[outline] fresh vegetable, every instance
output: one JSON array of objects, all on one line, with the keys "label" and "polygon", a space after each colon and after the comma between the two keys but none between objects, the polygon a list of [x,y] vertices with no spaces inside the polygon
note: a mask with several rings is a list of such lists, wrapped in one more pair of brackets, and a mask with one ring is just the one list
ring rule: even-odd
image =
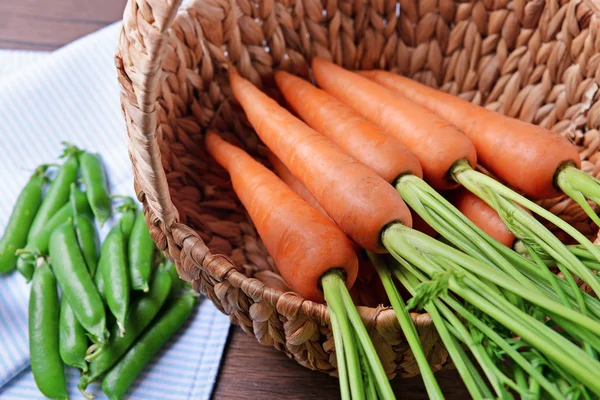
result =
[{"label": "fresh vegetable", "polygon": [[[467,137],[454,126],[443,120],[439,116],[365,77],[349,71],[316,57],[313,61],[313,70],[317,83],[327,91],[400,140],[417,155],[423,164],[426,180],[439,189],[443,188],[440,181],[427,173],[427,163],[433,163],[437,171],[444,174],[447,179],[454,179],[487,203],[497,211],[511,232],[519,239],[526,240],[534,246],[541,248],[572,273],[577,275],[592,287],[595,293],[600,294],[600,282],[553,234],[531,215],[526,212],[522,207],[532,211],[556,225],[584,246],[600,260],[600,251],[583,235],[563,220],[484,174],[474,170],[475,159],[464,152],[467,147],[474,148]],[[418,184],[416,177],[407,175],[397,183],[397,189],[416,212],[420,206],[408,197],[417,195],[415,190],[433,193],[429,188]],[[406,190],[402,192],[402,181],[413,183]],[[426,158],[439,155],[444,154],[437,162]],[[450,139],[457,142],[451,145],[443,141]],[[424,123],[424,121],[439,121],[434,124]],[[434,199],[438,203],[443,203],[443,199]],[[432,219],[426,221],[432,225]]]},{"label": "fresh vegetable", "polygon": [[430,399],[444,399],[441,390],[434,376],[421,344],[418,332],[409,313],[409,309],[400,295],[392,279],[391,273],[385,264],[381,256],[369,253],[370,258],[376,269],[393,308],[405,337],[415,358],[425,385],[428,394]]},{"label": "fresh vegetable", "polygon": [[28,236],[28,243],[36,241],[38,237],[44,230],[48,222],[69,200],[70,188],[71,183],[75,182],[78,172],[78,163],[77,158],[79,151],[76,147],[68,145],[63,155],[67,159],[60,167],[48,190],[31,226]]},{"label": "fresh vegetable", "polygon": [[[593,200],[600,199],[600,183],[580,171],[581,161],[576,147],[565,138],[542,127],[523,121],[505,116],[468,102],[460,98],[434,89],[407,78],[384,71],[363,71],[363,75],[392,90],[396,91],[412,101],[436,113],[461,129],[471,140],[475,146],[481,162],[497,176],[528,196],[535,198],[553,198],[561,195],[560,188],[579,202],[585,201],[583,195]],[[567,188],[572,185],[575,192],[571,193]],[[594,212],[594,219],[598,221]]]},{"label": "fresh vegetable", "polygon": [[106,320],[105,309],[100,296],[86,267],[85,260],[79,248],[72,220],[69,220],[55,230],[50,240],[49,251],[56,277],[62,291],[63,300],[68,302],[80,323],[92,336],[94,341],[102,346],[108,338],[108,331],[106,327]]},{"label": "fresh vegetable", "polygon": [[[305,186],[297,179],[293,176],[289,170],[272,152],[268,151],[268,157],[274,170],[284,183],[311,206],[328,218],[331,219]],[[359,265],[359,270],[357,278],[365,282],[369,282],[372,276],[375,272],[375,269],[368,258],[357,244],[353,242],[350,242],[357,256]]]},{"label": "fresh vegetable", "polygon": [[378,388],[383,397],[393,395],[384,371],[348,291],[348,287],[352,287],[357,275],[357,259],[349,240],[333,222],[303,200],[270,171],[243,151],[220,138],[216,132],[209,131],[206,136],[207,150],[215,160],[229,172],[234,190],[247,210],[265,246],[273,258],[282,276],[291,288],[304,297],[319,301],[324,297],[329,306],[332,328],[338,350],[338,368],[340,372],[340,383],[343,399],[349,398],[349,393],[360,399],[365,394],[358,358],[358,347],[366,354]]},{"label": "fresh vegetable", "polygon": [[106,374],[102,382],[102,388],[105,394],[112,400],[120,399],[126,392],[129,387],[139,375],[146,365],[156,353],[181,327],[193,311],[197,295],[188,292],[172,303],[152,326],[146,331],[132,348],[128,350],[124,357]]},{"label": "fresh vegetable", "polygon": [[415,104],[411,101],[395,95],[390,91],[359,75],[316,57],[313,61],[313,72],[318,85],[332,95],[361,113],[365,117],[381,126],[390,135],[396,138],[416,155],[422,166],[425,180],[438,190],[445,190],[457,187],[457,183],[451,180],[450,172],[455,162],[464,159],[472,166],[476,165],[477,157],[475,148],[468,138],[449,123],[435,114]]},{"label": "fresh vegetable", "polygon": [[[580,291],[571,290],[562,303],[555,301],[556,292],[545,293],[550,281],[535,274],[540,273],[539,268],[515,253],[505,254],[498,247],[507,248],[485,234],[458,212],[440,195],[427,203],[427,207],[437,207],[439,214],[454,213],[449,219],[463,222],[456,227],[444,225],[444,221],[431,218],[448,233],[455,232],[458,236],[457,242],[475,254],[477,258],[462,253],[402,224],[394,223],[379,226],[383,245],[402,266],[422,275],[440,287],[423,290],[428,299],[437,297],[446,290],[450,290],[460,298],[512,332],[553,363],[563,376],[572,376],[595,393],[600,389],[596,381],[596,358],[590,354],[589,347],[600,346],[592,337],[600,330],[600,322],[588,316],[588,312],[582,309],[580,299],[586,302]],[[545,318],[544,313],[578,340],[593,342],[582,349],[541,322]],[[351,184],[355,193],[361,190],[365,190],[359,179],[346,176],[337,180],[345,185]],[[338,202],[339,212],[356,212],[355,207],[371,207],[368,203],[361,204]],[[289,123],[281,126],[281,136],[272,141],[278,145],[289,137]],[[421,184],[411,184],[413,189],[422,191],[423,198],[430,196],[429,187]],[[504,255],[498,266],[486,258],[494,252]],[[260,137],[264,125],[248,116]],[[304,167],[319,171],[320,163],[306,161]],[[509,259],[516,259],[529,279],[524,277],[524,273],[510,264]],[[329,203],[318,200],[328,214],[332,212]],[[401,311],[411,306],[396,302],[393,306]],[[296,177],[310,189],[309,182],[304,180],[305,176],[294,173]],[[372,222],[356,219],[355,224],[361,227]],[[487,248],[490,252],[478,253],[473,246]],[[447,277],[444,284],[438,284],[438,275]],[[433,383],[427,390],[434,394],[437,390]],[[359,90],[357,96],[362,99],[369,96]],[[504,397],[504,388],[498,387],[498,396]],[[392,299],[393,285],[387,285]],[[418,177],[407,175],[409,180],[418,180]],[[386,279],[386,274],[380,274],[382,281]],[[488,366],[488,362],[481,358],[483,365]],[[371,83],[367,80],[362,79],[366,86]],[[272,109],[268,109],[270,115],[276,114]],[[531,374],[534,380],[541,376]],[[332,305],[328,299],[328,304],[334,313]],[[280,160],[287,165],[285,157]],[[575,360],[581,364],[574,367]],[[465,161],[460,168],[469,164]],[[349,80],[345,84],[352,86]],[[428,211],[423,205],[422,211]],[[545,383],[538,380],[540,386]],[[236,91],[233,83],[234,95]],[[292,161],[303,162],[297,159]],[[586,367],[580,368],[583,363]],[[336,184],[333,180],[331,186]]]},{"label": "fresh vegetable", "polygon": [[29,231],[38,210],[42,201],[42,191],[45,178],[45,174],[46,166],[42,166],[36,170],[20,193],[9,219],[8,223],[0,240],[0,273],[7,273],[12,271],[16,266],[18,256],[16,254],[17,249],[23,248],[26,244]]},{"label": "fresh vegetable", "polygon": [[[230,81],[234,96],[244,109],[249,120],[263,141],[270,149],[309,190],[329,215],[352,240],[367,250],[380,253],[385,251],[381,245],[380,236],[380,227],[398,220],[409,227],[412,223],[410,212],[402,200],[395,192],[393,188],[373,171],[342,151],[326,138],[313,130],[291,114],[249,82],[231,70]],[[359,190],[354,186],[358,181],[366,190]],[[368,209],[360,205],[369,205]],[[363,221],[361,225],[356,222]],[[368,225],[364,221],[370,221]]]},{"label": "fresh vegetable", "polygon": [[43,261],[40,266],[36,268],[32,281],[29,303],[29,340],[30,362],[32,371],[37,387],[44,396],[54,399],[68,399],[64,368],[59,351],[59,300],[56,280],[49,265]]},{"label": "fresh vegetable", "polygon": [[[383,133],[383,131],[362,117],[355,111],[328,93],[315,87],[307,81],[282,71],[276,71],[275,76],[276,83],[286,100],[294,110],[307,124],[379,174],[383,178],[392,184],[402,182],[398,187],[404,186],[403,177],[410,176],[414,178],[422,177],[422,170],[417,158],[396,139]],[[417,212],[413,217],[413,228],[423,231],[431,236],[435,236],[435,231]],[[277,173],[285,167],[279,160],[271,160]],[[295,185],[302,185],[297,179]],[[411,182],[419,182],[417,178]],[[457,223],[450,219],[449,223]],[[423,181],[420,185],[427,185]],[[305,99],[311,99],[310,103]]]},{"label": "fresh vegetable", "polygon": [[[17,268],[29,282],[34,270],[36,257],[30,254],[35,253],[43,255],[47,255],[50,239],[52,234],[56,228],[65,223],[68,219],[73,217],[73,209],[72,204],[67,203],[49,219],[39,234],[33,238],[29,239],[25,248],[26,251],[21,251],[17,263]],[[74,198],[78,215],[91,215],[91,210],[87,201],[85,194],[75,187]]]},{"label": "fresh vegetable", "polygon": [[[172,264],[158,267],[150,283],[154,260],[155,246],[144,223],[143,217],[136,219],[135,204],[131,197],[113,196],[126,199],[118,209],[123,214],[104,242],[110,253],[100,265],[109,265],[96,271],[99,261],[99,239],[95,227],[95,218],[85,193],[78,189],[75,179],[78,171],[77,159],[83,152],[68,144],[64,157],[69,158],[60,168],[44,200],[42,191],[47,165],[39,167],[22,190],[0,244],[0,268],[9,263],[16,264],[29,281],[33,276],[29,308],[29,327],[31,363],[35,381],[42,394],[49,398],[66,399],[68,395],[63,364],[79,368],[82,374],[79,386],[83,395],[88,398],[93,398],[85,392],[85,387],[110,369],[136,341],[160,310],[167,298],[176,299],[184,285]],[[150,291],[135,296],[128,313],[129,284],[116,286],[121,277],[115,270],[122,270],[125,280],[129,278],[126,253],[129,247],[146,284],[151,283]],[[94,189],[94,177],[85,179],[87,189],[97,193],[87,193],[95,204],[94,211],[100,214],[109,196],[97,196],[103,191]],[[30,229],[39,207],[49,214],[41,229],[31,234]],[[126,313],[116,324],[111,313],[107,315],[103,300],[105,292],[115,314]],[[85,156],[80,158],[82,169],[101,170],[101,166]],[[61,288],[63,301],[59,301],[57,282]],[[62,205],[56,212],[48,212],[57,204]],[[123,337],[118,334],[125,328],[129,334]],[[5,249],[14,254],[11,262]],[[54,273],[46,262],[52,260]],[[123,262],[115,262],[120,253]],[[157,264],[163,258],[156,257]],[[171,275],[178,279],[172,282]],[[120,237],[115,240],[116,231]],[[106,282],[104,275],[109,275]]]},{"label": "fresh vegetable", "polygon": [[149,286],[152,264],[154,256],[155,245],[145,221],[144,213],[140,211],[137,215],[135,222],[128,244],[129,267],[131,286],[133,290],[141,290],[145,292],[149,291]]},{"label": "fresh vegetable", "polygon": [[116,197],[120,197],[124,199],[123,204],[118,207],[117,211],[121,212],[121,219],[118,221],[127,244],[129,240],[133,231],[136,219],[136,211],[137,207],[134,201],[131,197],[115,196]]},{"label": "fresh vegetable", "polygon": [[60,356],[63,362],[67,365],[79,368],[83,373],[87,372],[88,367],[85,358],[89,346],[86,331],[77,319],[72,309],[67,301],[62,301],[60,307],[59,335],[60,341],[59,346]]},{"label": "fresh vegetable", "polygon": [[331,219],[316,199],[308,190],[304,184],[294,177],[290,170],[269,150],[267,154],[269,160],[275,172],[284,183],[289,187],[312,207],[326,216]]},{"label": "fresh vegetable", "polygon": [[[590,332],[589,340],[598,333],[590,334],[600,328],[598,321],[578,312],[571,308],[545,298],[537,289],[529,290],[529,286],[517,280],[487,264],[447,246],[429,246],[431,238],[421,233],[406,228],[397,223],[384,231],[382,240],[403,269],[412,274],[420,276],[421,282],[432,281],[422,292],[423,299],[418,300],[424,304],[440,296],[445,302],[449,301],[454,309],[461,305],[444,295],[448,289],[467,303],[494,320],[519,337],[529,346],[540,353],[567,375],[573,377],[595,393],[600,393],[599,375],[596,371],[598,362],[595,358],[568,339],[545,324],[546,319],[543,313],[539,314],[542,309],[555,321],[560,321],[573,332],[586,336]],[[539,309],[533,316],[523,311],[505,297],[508,292],[521,297]]]},{"label": "fresh vegetable", "polygon": [[81,177],[86,189],[87,198],[93,212],[101,227],[110,215],[111,209],[111,205],[107,187],[107,183],[102,163],[98,155],[85,151],[79,155],[79,160],[81,171]]},{"label": "fresh vegetable", "polygon": [[94,277],[94,283],[99,295],[104,302],[106,302],[105,286],[103,268],[102,263],[99,263],[98,268]]},{"label": "fresh vegetable", "polygon": [[90,274],[92,277],[95,276],[100,254],[99,247],[99,239],[93,222],[85,215],[78,215],[74,220],[74,224],[80,247]]},{"label": "fresh vegetable", "polygon": [[462,187],[452,194],[453,202],[457,209],[476,225],[493,238],[506,246],[511,247],[515,241],[515,237],[513,233],[509,231],[505,224],[496,211],[481,199]]},{"label": "fresh vegetable", "polygon": [[165,268],[159,268],[156,272],[149,291],[145,293],[132,303],[125,324],[126,335],[121,337],[117,333],[117,327],[113,326],[109,340],[101,352],[97,357],[90,361],[89,367],[89,371],[81,376],[78,388],[83,392],[88,385],[110,369],[135,342],[136,340],[157,314],[165,302],[175,282],[171,279],[171,275]]},{"label": "fresh vegetable", "polygon": [[370,167],[385,180],[391,183],[395,182],[401,175],[410,174],[422,177],[423,171],[417,157],[394,137],[385,135],[374,125],[365,119],[353,110],[327,93],[318,89],[304,80],[284,71],[276,71],[274,76],[278,87],[284,96],[287,102],[306,123],[316,131],[323,133],[343,150],[364,164]]},{"label": "fresh vegetable", "polygon": [[35,269],[36,261],[40,257],[40,252],[23,249],[24,250],[19,250],[15,253],[18,257],[17,262],[17,270],[22,274],[28,284],[31,280]]},{"label": "fresh vegetable", "polygon": [[322,301],[320,278],[329,270],[339,268],[344,271],[347,286],[351,288],[357,276],[358,262],[349,240],[340,229],[322,214],[310,206],[289,188],[273,173],[253,159],[242,150],[228,143],[219,137],[217,133],[209,131],[206,136],[207,150],[216,161],[228,171],[231,177],[233,188],[255,224],[257,231],[275,262],[281,275],[294,291],[308,299],[315,301]]},{"label": "fresh vegetable", "polygon": [[121,224],[116,223],[109,232],[102,245],[100,260],[100,271],[103,275],[104,291],[104,295],[108,306],[111,312],[115,316],[119,329],[119,333],[121,336],[125,335],[125,320],[129,306],[130,296],[130,292],[129,271],[127,267],[126,250],[126,240],[121,228]]},{"label": "fresh vegetable", "polygon": [[[381,169],[375,161],[380,153],[372,147],[363,145],[365,141],[384,141],[387,137],[381,129],[366,121],[355,111],[329,94],[315,87],[306,81],[286,73],[276,73],[276,80],[283,95],[296,110],[297,114],[315,129],[329,138],[352,155],[366,163],[376,171]],[[393,158],[385,165],[396,165],[395,171],[379,172],[383,176],[387,176],[391,183],[395,184],[398,191],[416,214],[413,217],[413,228],[416,222],[420,224],[420,228],[432,236],[436,235],[432,232],[433,228],[462,250],[476,257],[485,257],[495,263],[504,261],[501,255],[491,246],[473,244],[473,240],[482,234],[439,194],[419,177],[408,172],[392,154],[381,153],[381,157]],[[344,131],[352,132],[353,141],[348,140],[338,132],[338,126],[343,126]],[[311,102],[299,101],[299,98],[305,99],[310,98]],[[408,158],[408,166],[415,163]],[[397,296],[394,292],[389,296]]]},{"label": "fresh vegetable", "polygon": [[[419,302],[424,303],[425,310],[429,313],[436,328],[469,392],[473,398],[493,398],[490,387],[494,390],[499,398],[510,398],[509,389],[516,390],[522,397],[527,397],[531,393],[526,393],[501,370],[505,370],[510,376],[511,371],[503,367],[504,356],[511,359],[513,372],[521,369],[530,375],[529,380],[533,386],[542,386],[551,398],[563,398],[556,385],[545,377],[539,370],[539,365],[550,366],[550,362],[538,353],[517,352],[513,337],[503,337],[508,333],[495,325],[482,315],[477,316],[463,307],[457,307],[458,312],[467,320],[460,320],[440,298],[449,296],[444,294],[430,301],[425,300],[425,293],[443,280],[432,281],[426,278],[421,274],[412,272],[403,266],[395,266],[394,271],[395,277],[407,288],[414,297],[410,303],[419,307]],[[464,343],[472,353],[475,359],[488,379],[490,386],[483,381],[479,371],[475,368],[470,359],[459,345],[458,341]],[[493,327],[481,326],[482,320]],[[498,359],[498,350],[502,356]],[[527,359],[528,354],[534,356]]]}]

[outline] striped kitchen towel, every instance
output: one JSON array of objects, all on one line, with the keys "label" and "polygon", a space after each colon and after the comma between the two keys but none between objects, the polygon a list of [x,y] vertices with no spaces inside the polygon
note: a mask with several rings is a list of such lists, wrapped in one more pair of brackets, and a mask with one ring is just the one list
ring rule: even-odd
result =
[{"label": "striped kitchen towel", "polygon": [[[0,197],[0,236],[19,192],[36,166],[42,163],[54,162],[62,149],[61,142],[67,141],[100,154],[106,166],[111,192],[133,196],[133,190],[131,165],[127,155],[125,128],[119,104],[119,91],[113,59],[121,23],[116,23],[51,53],[0,51],[0,149],[4,150],[0,162],[0,180],[3,184],[3,193]],[[228,317],[222,314],[207,299],[201,299],[195,313],[178,333],[154,358],[130,389],[128,399],[208,399],[211,395],[230,325]],[[18,272],[0,277],[0,399],[43,399],[35,385],[28,363],[27,315],[29,288]],[[67,371],[70,398],[84,398],[77,391],[78,371],[69,367]],[[97,383],[89,387],[91,393],[100,399],[104,398]],[[112,224],[108,224],[100,232],[103,237]]]}]

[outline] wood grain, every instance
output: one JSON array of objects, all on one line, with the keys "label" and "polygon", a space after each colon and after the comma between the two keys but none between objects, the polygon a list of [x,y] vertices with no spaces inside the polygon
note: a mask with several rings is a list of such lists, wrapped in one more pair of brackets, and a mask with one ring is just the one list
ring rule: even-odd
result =
[{"label": "wood grain", "polygon": [[[273,348],[261,346],[254,338],[247,335],[238,327],[233,326],[213,395],[213,399],[251,399],[255,400],[270,399],[339,399],[339,389],[337,379],[324,374],[306,369]],[[120,19],[126,0],[0,0],[0,48],[39,50],[53,50],[78,38]],[[447,400],[463,400],[469,397],[457,373],[452,370],[436,374]],[[396,379],[391,383],[398,398],[409,399],[427,399],[421,379],[417,377],[410,379]]]},{"label": "wood grain", "polygon": [[[232,327],[229,339],[213,395],[214,400],[229,400],[248,399],[259,400],[276,399],[280,400],[339,399],[339,388],[337,378],[305,368],[273,348],[262,346],[238,327]],[[456,371],[449,370],[436,373],[436,377],[447,400],[462,400],[470,398]],[[397,399],[423,400],[428,398],[420,377],[406,379],[396,379],[391,382]]]},{"label": "wood grain", "polygon": [[0,48],[38,50],[53,50],[80,37],[97,30],[111,23],[121,19],[126,0],[0,0]]}]

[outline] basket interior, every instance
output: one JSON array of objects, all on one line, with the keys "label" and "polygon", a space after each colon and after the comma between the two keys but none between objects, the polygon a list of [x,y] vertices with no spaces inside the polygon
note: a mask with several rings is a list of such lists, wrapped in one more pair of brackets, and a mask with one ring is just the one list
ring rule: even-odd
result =
[{"label": "basket interior", "polygon": [[[160,82],[157,135],[172,200],[179,213],[180,221],[196,231],[212,252],[227,255],[246,276],[257,278],[273,289],[288,290],[231,187],[228,174],[213,161],[203,148],[203,130],[213,128],[266,164],[264,148],[248,124],[240,107],[232,100],[226,72],[227,65],[232,64],[245,76],[277,100],[281,99],[272,82],[272,70],[280,68],[310,79],[309,59],[316,54],[351,69],[382,68],[400,73],[493,110],[547,127],[567,137],[579,146],[584,170],[597,177],[600,165],[598,150],[600,144],[597,72],[600,65],[600,40],[593,39],[599,23],[591,10],[580,0],[543,0],[523,1],[493,0],[457,2],[449,0],[355,1],[295,0],[247,1],[204,0],[188,4],[180,12],[168,34]],[[562,217],[591,238],[597,231],[582,210],[568,198],[541,201],[543,206]],[[364,292],[369,294],[372,285],[365,285]]]}]

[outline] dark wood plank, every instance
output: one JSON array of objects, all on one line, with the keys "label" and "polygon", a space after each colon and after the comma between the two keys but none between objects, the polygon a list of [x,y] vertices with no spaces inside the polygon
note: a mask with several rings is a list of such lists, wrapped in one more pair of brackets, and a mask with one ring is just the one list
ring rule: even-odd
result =
[{"label": "dark wood plank", "polygon": [[[292,399],[296,400],[321,399],[339,399],[339,388],[337,378],[302,367],[283,353],[269,347],[262,346],[252,337],[243,332],[239,327],[233,327],[230,336],[213,395],[214,400],[263,399]],[[464,400],[470,397],[456,372],[450,370],[437,373],[436,376],[447,400]],[[397,398],[419,400],[428,398],[420,377],[406,379],[396,378],[391,383]]]},{"label": "dark wood plank", "polygon": [[53,50],[80,37],[97,30],[113,22],[121,19],[126,0],[1,0],[0,5],[0,48],[38,50]]},{"label": "dark wood plank", "polygon": [[[214,399],[332,399],[339,398],[339,389],[337,379],[315,371],[308,370],[275,349],[262,346],[237,327],[233,327],[213,396]],[[0,48],[39,50],[53,50],[78,38],[120,19],[126,0],[0,0]],[[452,370],[436,374],[447,400],[462,400],[469,397],[456,373]],[[395,379],[392,384],[398,398],[413,399],[427,399],[421,379],[417,377],[410,379]]]}]

